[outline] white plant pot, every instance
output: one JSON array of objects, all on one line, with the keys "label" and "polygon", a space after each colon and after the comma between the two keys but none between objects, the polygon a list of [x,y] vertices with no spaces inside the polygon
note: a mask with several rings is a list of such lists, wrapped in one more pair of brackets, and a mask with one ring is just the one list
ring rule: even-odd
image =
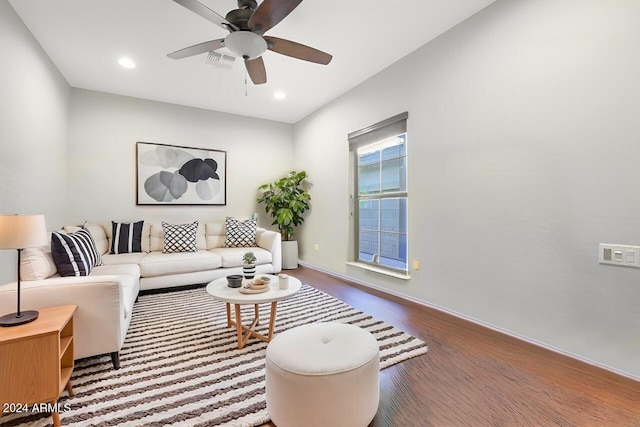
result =
[{"label": "white plant pot", "polygon": [[298,241],[282,241],[282,269],[294,269],[298,267]]},{"label": "white plant pot", "polygon": [[243,267],[243,274],[245,279],[253,279],[255,275],[256,271],[256,265],[254,264],[243,264],[242,269]]}]

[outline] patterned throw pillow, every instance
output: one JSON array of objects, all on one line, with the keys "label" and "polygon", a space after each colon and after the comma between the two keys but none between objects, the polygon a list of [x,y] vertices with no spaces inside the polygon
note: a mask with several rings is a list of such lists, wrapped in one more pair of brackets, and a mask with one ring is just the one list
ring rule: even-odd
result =
[{"label": "patterned throw pillow", "polygon": [[256,246],[256,239],[257,219],[249,219],[242,221],[227,217],[226,220],[226,238],[224,247],[251,247]]},{"label": "patterned throw pillow", "polygon": [[117,223],[112,221],[112,240],[110,250],[111,254],[129,253],[136,252],[142,252],[141,242],[142,240],[142,235],[143,221],[139,221],[134,223]]},{"label": "patterned throw pillow", "polygon": [[162,221],[162,225],[165,236],[164,237],[164,244],[163,253],[188,252],[197,252],[196,236],[198,225],[198,220],[190,224],[169,224]]},{"label": "patterned throw pillow", "polygon": [[97,250],[91,234],[88,230],[82,229],[70,234],[53,232],[51,239],[51,249],[54,262],[58,272],[62,276],[88,276],[93,267],[103,264],[101,258]]}]

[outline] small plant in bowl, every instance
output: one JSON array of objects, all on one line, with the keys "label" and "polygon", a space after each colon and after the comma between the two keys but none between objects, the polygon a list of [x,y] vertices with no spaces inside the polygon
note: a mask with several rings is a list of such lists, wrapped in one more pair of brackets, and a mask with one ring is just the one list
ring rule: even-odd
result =
[{"label": "small plant in bowl", "polygon": [[256,258],[253,252],[249,251],[244,254],[243,257],[244,264],[249,265],[254,264],[256,260]]}]

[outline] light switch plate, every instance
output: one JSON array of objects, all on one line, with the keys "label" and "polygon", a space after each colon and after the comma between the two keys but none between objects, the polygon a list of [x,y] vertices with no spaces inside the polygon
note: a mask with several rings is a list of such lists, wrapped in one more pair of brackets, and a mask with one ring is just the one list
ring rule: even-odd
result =
[{"label": "light switch plate", "polygon": [[623,245],[613,244],[599,244],[599,263],[603,264],[607,264],[633,267],[640,268],[640,246]]}]

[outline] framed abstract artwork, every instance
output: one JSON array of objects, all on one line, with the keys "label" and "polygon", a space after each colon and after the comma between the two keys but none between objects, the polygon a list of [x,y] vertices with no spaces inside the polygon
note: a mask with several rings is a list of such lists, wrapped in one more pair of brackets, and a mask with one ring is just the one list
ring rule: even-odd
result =
[{"label": "framed abstract artwork", "polygon": [[226,151],[219,150],[178,146],[145,142],[136,142],[137,205],[226,205]]}]

